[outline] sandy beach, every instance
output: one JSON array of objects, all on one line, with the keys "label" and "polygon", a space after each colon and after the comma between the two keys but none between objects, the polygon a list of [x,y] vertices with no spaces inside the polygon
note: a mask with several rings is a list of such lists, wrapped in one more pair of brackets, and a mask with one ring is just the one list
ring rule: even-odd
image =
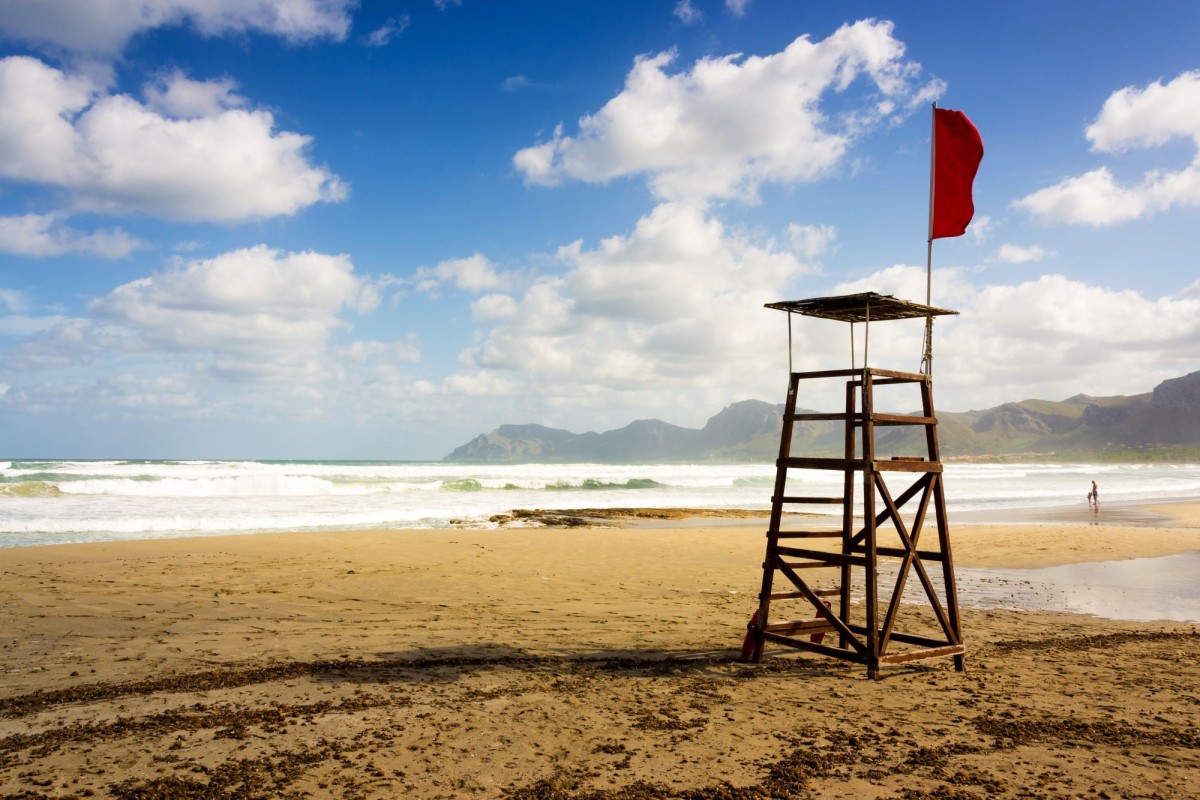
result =
[{"label": "sandy beach", "polygon": [[[1175,622],[1120,622],[1053,612],[965,611],[966,673],[956,673],[949,658],[889,668],[874,682],[861,666],[769,647],[763,664],[741,663],[738,652],[761,578],[762,520],[694,521],[649,526],[321,533],[216,537],[0,549],[0,797],[237,798],[288,797],[763,798],[1197,797],[1200,784],[1200,625]],[[1200,505],[1179,505],[1102,518],[1005,525],[954,524],[953,541],[959,567],[1021,568],[1200,551]]]}]

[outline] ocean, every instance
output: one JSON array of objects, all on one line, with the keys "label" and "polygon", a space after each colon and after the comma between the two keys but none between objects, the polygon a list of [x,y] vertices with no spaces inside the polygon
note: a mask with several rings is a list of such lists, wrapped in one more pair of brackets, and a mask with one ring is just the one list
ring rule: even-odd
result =
[{"label": "ocean", "polygon": [[[490,517],[517,509],[622,508],[768,509],[776,470],[771,463],[697,464],[472,464],[435,462],[71,460],[0,460],[0,547],[240,533],[332,530],[442,528],[464,523],[486,527]],[[944,467],[950,516],[975,512],[994,517],[1008,509],[1086,507],[1086,494],[1095,479],[1103,504],[1200,499],[1200,464],[1061,464],[949,463]],[[804,473],[808,486],[789,485],[788,494],[839,494],[840,473]]]}]

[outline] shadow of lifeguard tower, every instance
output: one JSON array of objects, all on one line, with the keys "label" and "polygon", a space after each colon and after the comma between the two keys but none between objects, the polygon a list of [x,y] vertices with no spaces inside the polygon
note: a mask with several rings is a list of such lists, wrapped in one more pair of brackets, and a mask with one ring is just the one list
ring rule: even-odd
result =
[{"label": "shadow of lifeguard tower", "polygon": [[[964,654],[930,373],[932,318],[957,312],[870,293],[771,303],[766,306],[789,313],[789,363],[793,315],[846,322],[851,324],[851,368],[809,372],[790,371],[758,609],[749,625],[743,655],[757,663],[769,643],[864,664],[871,679],[878,679],[882,667],[935,657],[953,657],[956,670],[964,670]],[[923,372],[910,373],[867,366],[870,330],[875,323],[920,318],[927,320]],[[804,445],[794,435],[797,424],[840,425],[842,440],[840,455],[794,453]],[[877,428],[916,427],[919,455],[881,455],[877,451]],[[916,415],[876,411],[877,394],[907,389],[918,392]],[[844,396],[844,406],[829,413],[798,411],[801,397],[830,396]],[[792,486],[841,485],[840,496],[824,496],[796,493]],[[854,364],[853,345],[855,324],[865,325],[863,367]],[[840,515],[795,513],[806,507],[840,505]],[[780,620],[781,613],[799,606],[803,619]],[[837,634],[836,644],[824,642],[825,634]],[[926,545],[935,536],[936,546]]]}]

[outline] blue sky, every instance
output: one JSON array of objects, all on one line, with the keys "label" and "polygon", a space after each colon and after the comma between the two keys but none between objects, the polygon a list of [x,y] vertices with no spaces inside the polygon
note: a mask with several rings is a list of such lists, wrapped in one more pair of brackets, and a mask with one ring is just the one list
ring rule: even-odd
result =
[{"label": "blue sky", "polygon": [[[923,301],[931,104],[964,110],[980,130],[986,151],[975,187],[976,219],[965,236],[934,243],[933,302],[962,312],[936,328],[935,371],[938,406],[960,411],[1033,397],[1135,394],[1200,367],[1200,4],[1176,2],[795,2],[779,0],[512,0],[10,0],[0,5],[0,400],[0,457],[437,459],[473,436],[507,422],[537,422],[582,433],[652,417],[695,427],[729,403],[748,398],[782,402],[788,360],[785,317],[763,303],[868,290]],[[792,355],[797,369],[849,364],[846,326],[797,322]],[[915,371],[920,361],[919,323],[872,330],[871,364]]]}]

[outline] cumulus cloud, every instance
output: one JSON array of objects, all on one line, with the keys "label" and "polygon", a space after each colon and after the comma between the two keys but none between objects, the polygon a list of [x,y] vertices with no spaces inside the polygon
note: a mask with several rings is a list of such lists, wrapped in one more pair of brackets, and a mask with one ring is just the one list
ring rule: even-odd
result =
[{"label": "cumulus cloud", "polygon": [[163,74],[143,89],[147,107],[164,116],[180,119],[196,119],[217,116],[228,109],[242,107],[248,104],[245,99],[235,93],[236,83],[229,78],[206,81],[194,81],[179,69]]},{"label": "cumulus cloud", "polygon": [[1162,168],[1146,172],[1139,183],[1126,185],[1119,182],[1107,166],[1102,166],[1035,192],[1013,203],[1045,222],[1104,226],[1137,219],[1175,207],[1200,205],[1200,71],[1184,72],[1166,85],[1157,81],[1141,88],[1127,87],[1112,94],[1085,133],[1095,153],[1118,155],[1131,149],[1158,147],[1175,138],[1190,139],[1198,151],[1189,165],[1177,170]]},{"label": "cumulus cloud", "polygon": [[[1083,391],[1093,394],[1133,394],[1147,391],[1154,382],[1200,369],[1200,298],[1183,291],[1177,295],[1151,299],[1136,291],[1107,289],[1055,274],[1017,283],[974,283],[972,274],[960,267],[933,271],[933,304],[958,310],[961,315],[937,319],[934,346],[939,408],[950,410],[983,408],[1026,397],[1060,400]],[[887,322],[887,336],[871,336],[871,362],[875,365],[914,369],[920,360],[921,324]],[[924,300],[925,268],[899,265],[836,288],[838,294],[871,289],[911,300]]]},{"label": "cumulus cloud", "polygon": [[108,259],[126,258],[143,244],[119,228],[83,233],[66,226],[62,214],[27,214],[22,216],[0,217],[0,252],[31,257],[45,257],[72,254],[92,255]]},{"label": "cumulus cloud", "polygon": [[7,0],[0,4],[0,33],[7,37],[72,53],[94,56],[116,56],[133,36],[146,30],[188,24],[207,37],[254,31],[280,37],[294,43],[326,38],[341,42],[348,33],[356,0]]},{"label": "cumulus cloud", "polygon": [[106,324],[130,333],[144,350],[159,352],[197,352],[211,354],[210,366],[229,377],[238,375],[249,381],[256,376],[282,375],[318,369],[320,356],[332,331],[348,326],[341,316],[344,311],[369,312],[379,301],[373,289],[355,276],[349,257],[311,252],[285,253],[261,245],[202,260],[179,262],[167,271],[127,283],[88,304],[89,313]]},{"label": "cumulus cloud", "polygon": [[[580,119],[576,136],[567,135],[560,124],[550,139],[518,151],[512,162],[530,185],[557,185],[569,180],[602,183],[622,176],[645,175],[657,197],[677,202],[736,197],[753,202],[763,182],[793,183],[827,176],[840,165],[855,138],[877,126],[897,122],[921,104],[938,97],[943,89],[941,81],[924,79],[919,65],[904,58],[904,44],[893,37],[891,22],[868,20],[843,26],[822,42],[802,35],[780,53],[767,56],[704,58],[683,72],[669,72],[677,56],[671,52],[637,58],[621,92],[596,113]],[[846,111],[831,115],[822,109],[823,98],[838,93]],[[848,93],[852,85],[865,82],[871,87],[852,98]]]},{"label": "cumulus cloud", "polygon": [[442,285],[449,283],[459,289],[470,292],[480,292],[508,288],[510,281],[509,277],[497,271],[495,266],[482,254],[477,253],[467,258],[446,260],[431,268],[425,267],[418,269],[415,278],[418,290],[434,294]]},{"label": "cumulus cloud", "polygon": [[787,229],[793,251],[803,260],[810,263],[818,263],[821,256],[828,252],[836,238],[836,228],[831,225],[805,225],[793,223],[789,225]]},{"label": "cumulus cloud", "polygon": [[1042,261],[1046,254],[1042,247],[1037,245],[1026,247],[1005,243],[997,250],[994,260],[1002,263],[1019,264]]},{"label": "cumulus cloud", "polygon": [[231,80],[194,81],[179,73],[168,74],[147,88],[145,104],[127,95],[103,95],[83,77],[69,75],[32,58],[11,57],[0,60],[0,104],[7,112],[0,116],[0,176],[68,190],[77,209],[109,213],[137,212],[175,220],[228,222],[293,214],[314,203],[339,201],[347,197],[347,187],[331,172],[308,162],[309,137],[275,129],[274,117],[268,111],[243,108],[245,101],[234,93]]},{"label": "cumulus cloud", "polygon": [[641,219],[628,235],[607,238],[591,249],[576,241],[556,252],[561,271],[534,278],[519,296],[487,295],[472,307],[481,326],[476,340],[459,358],[469,368],[442,386],[447,393],[474,388],[484,375],[536,386],[541,403],[561,403],[617,419],[646,403],[687,396],[693,404],[729,402],[728,387],[735,384],[752,397],[757,385],[775,385],[779,373],[763,366],[778,363],[779,351],[764,347],[764,342],[778,342],[779,320],[762,308],[766,302],[782,299],[791,283],[810,269],[791,251],[790,242],[760,241],[725,229],[721,222],[696,206],[663,203]]}]

